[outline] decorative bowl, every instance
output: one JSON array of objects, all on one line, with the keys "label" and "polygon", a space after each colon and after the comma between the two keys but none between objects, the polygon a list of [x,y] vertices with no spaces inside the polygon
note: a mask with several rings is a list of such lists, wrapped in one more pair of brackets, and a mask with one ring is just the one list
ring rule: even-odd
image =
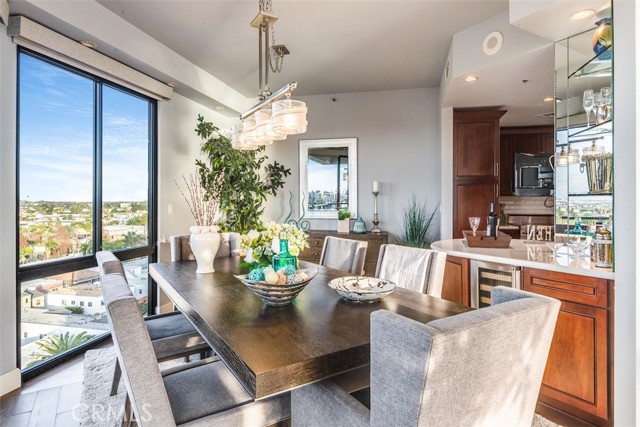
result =
[{"label": "decorative bowl", "polygon": [[292,284],[269,284],[263,281],[256,281],[248,280],[246,275],[236,275],[235,277],[251,290],[266,304],[270,306],[281,306],[289,304],[305,287],[317,274],[317,269],[305,269],[297,270],[296,274],[304,272],[308,277],[308,279],[298,283]]},{"label": "decorative bowl", "polygon": [[393,292],[396,288],[396,284],[390,281],[382,279],[358,276],[348,276],[334,279],[329,282],[329,286],[344,299],[356,302],[365,302],[369,303],[377,301]]}]

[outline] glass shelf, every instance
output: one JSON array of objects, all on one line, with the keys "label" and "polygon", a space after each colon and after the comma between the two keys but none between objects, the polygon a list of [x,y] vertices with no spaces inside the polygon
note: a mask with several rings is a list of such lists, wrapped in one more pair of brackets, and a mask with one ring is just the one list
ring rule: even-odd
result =
[{"label": "glass shelf", "polygon": [[610,119],[602,123],[591,126],[586,129],[580,131],[569,135],[569,142],[574,142],[571,140],[590,137],[597,137],[603,135],[611,134],[612,130],[612,120]]},{"label": "glass shelf", "polygon": [[569,193],[568,196],[571,197],[594,197],[598,196],[602,197],[602,196],[606,197],[609,196],[609,197],[613,195],[613,193]]},{"label": "glass shelf", "polygon": [[568,77],[570,79],[590,76],[591,77],[612,76],[612,60],[611,62],[612,50],[610,45],[608,48],[592,58],[580,67]]}]

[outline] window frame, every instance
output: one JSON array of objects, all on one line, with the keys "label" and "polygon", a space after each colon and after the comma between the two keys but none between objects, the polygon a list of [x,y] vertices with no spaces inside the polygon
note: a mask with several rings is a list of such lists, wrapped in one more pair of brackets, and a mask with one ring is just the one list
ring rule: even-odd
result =
[{"label": "window frame", "polygon": [[[26,48],[18,45],[16,71],[17,75],[16,100],[16,214],[15,221],[16,233],[15,252],[17,303],[16,345],[17,353],[17,367],[22,370],[22,379],[25,381],[42,373],[109,339],[110,333],[103,334],[65,353],[50,358],[32,367],[23,369],[20,365],[21,355],[21,283],[27,281],[89,268],[98,266],[94,254],[101,250],[103,233],[102,214],[103,205],[102,194],[102,87],[109,87],[148,102],[148,133],[149,137],[148,156],[148,192],[147,196],[148,216],[148,240],[146,245],[114,251],[115,255],[122,261],[143,257],[147,257],[149,264],[157,260],[156,244],[157,240],[158,162],[158,116],[157,100],[141,94],[103,78],[91,74]],[[20,242],[19,228],[20,218],[20,98],[21,77],[20,71],[22,55],[26,55],[93,81],[94,101],[93,151],[92,246],[92,254],[68,259],[62,259],[34,265],[20,265],[18,253]],[[155,285],[149,276],[148,285],[148,314],[153,315],[157,298]]]}]

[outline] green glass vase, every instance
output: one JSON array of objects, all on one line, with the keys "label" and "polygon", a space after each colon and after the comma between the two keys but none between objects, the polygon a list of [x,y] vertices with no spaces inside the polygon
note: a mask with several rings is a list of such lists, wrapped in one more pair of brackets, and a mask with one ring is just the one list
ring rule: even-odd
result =
[{"label": "green glass vase", "polygon": [[272,266],[275,271],[282,269],[289,265],[294,266],[292,267],[297,268],[297,257],[290,254],[288,246],[288,240],[284,239],[280,239],[280,250],[279,254],[274,256],[272,260]]}]

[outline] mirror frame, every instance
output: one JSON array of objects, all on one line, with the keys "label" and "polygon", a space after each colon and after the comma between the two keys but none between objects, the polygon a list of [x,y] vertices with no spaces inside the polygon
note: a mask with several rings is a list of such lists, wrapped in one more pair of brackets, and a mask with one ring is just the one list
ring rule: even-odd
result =
[{"label": "mirror frame", "polygon": [[351,214],[351,218],[357,218],[357,192],[358,188],[357,183],[357,138],[338,138],[334,139],[312,139],[299,141],[299,162],[300,168],[299,181],[300,213],[305,212],[304,217],[312,219],[337,219],[337,211],[309,211],[307,207],[303,206],[302,192],[304,191],[305,195],[304,201],[307,202],[308,198],[308,155],[309,149],[315,148],[338,147],[346,147],[348,150],[349,186],[349,210]]}]

